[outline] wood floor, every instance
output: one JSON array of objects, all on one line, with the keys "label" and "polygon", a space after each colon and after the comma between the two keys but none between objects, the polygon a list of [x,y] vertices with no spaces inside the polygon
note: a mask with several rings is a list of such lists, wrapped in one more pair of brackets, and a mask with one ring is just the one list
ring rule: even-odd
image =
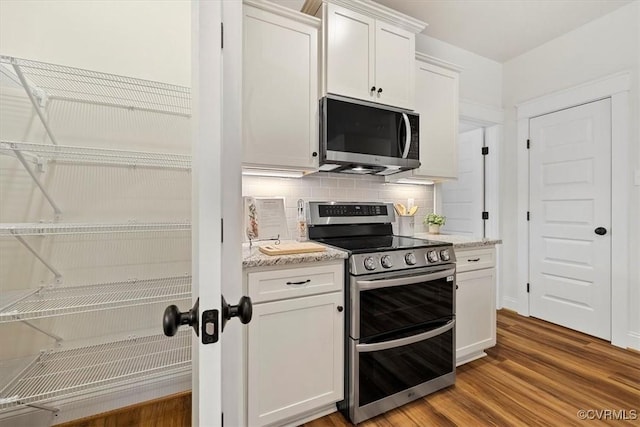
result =
[{"label": "wood floor", "polygon": [[[487,351],[488,356],[459,367],[455,386],[440,391],[362,423],[361,427],[432,426],[560,426],[583,425],[640,426],[640,353],[613,347],[607,342],[536,319],[523,317],[502,309],[498,314],[498,345]],[[334,413],[308,423],[303,427],[351,426],[340,413]]]}]

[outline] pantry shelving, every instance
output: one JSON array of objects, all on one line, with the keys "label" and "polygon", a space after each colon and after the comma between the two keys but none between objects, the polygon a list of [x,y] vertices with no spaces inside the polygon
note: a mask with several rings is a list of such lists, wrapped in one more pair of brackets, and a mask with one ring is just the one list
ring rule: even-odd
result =
[{"label": "pantry shelving", "polygon": [[191,331],[183,331],[171,338],[160,335],[139,337],[81,348],[45,351],[37,356],[10,382],[0,392],[0,411],[24,405],[44,405],[50,400],[79,394],[90,390],[94,392],[98,390],[134,382],[141,379],[149,380],[160,376],[189,372],[191,368]]},{"label": "pantry shelving", "polygon": [[0,153],[8,155],[16,155],[20,153],[29,157],[34,163],[39,164],[50,161],[61,162],[70,162],[141,167],[162,168],[191,170],[191,156],[171,153],[158,153],[109,149],[102,148],[41,144],[12,141],[0,141]]},{"label": "pantry shelving", "polygon": [[[0,327],[5,331],[38,331],[32,343],[48,342],[49,349],[26,344],[18,358],[0,359],[0,422],[4,415],[29,407],[57,411],[63,401],[87,395],[98,396],[129,383],[137,387],[147,381],[183,378],[191,373],[191,333],[186,330],[171,338],[159,335],[162,313],[154,313],[162,303],[191,305],[191,277],[189,269],[189,238],[191,229],[188,199],[191,165],[191,156],[184,153],[189,145],[188,125],[191,115],[191,88],[165,83],[0,55],[0,84],[7,90],[0,99],[11,116],[11,126],[3,126],[0,142],[0,158],[12,173],[0,175],[6,196],[25,203],[22,209],[6,209],[0,228],[0,248],[16,262],[3,264],[0,304]],[[65,193],[64,179],[73,179],[87,188],[106,189],[112,182],[121,187],[105,193],[106,205],[117,203],[117,215],[111,217],[112,208],[103,213],[89,206],[89,202]],[[162,191],[145,194],[145,186],[156,189],[161,176],[181,180],[185,188],[172,199]],[[113,331],[100,327],[98,335],[61,328],[79,322],[116,327]],[[34,210],[32,198],[16,195],[40,191],[54,210],[50,218],[45,205]],[[85,126],[79,135],[73,121],[85,124],[86,117],[104,121],[104,126]],[[28,108],[25,130],[18,130],[13,117]],[[53,281],[42,268],[35,273],[29,255],[40,261],[55,276]],[[132,203],[114,197],[126,190],[127,197],[139,197],[144,202]],[[17,245],[5,243],[13,239],[29,251],[20,253]],[[153,318],[141,319],[132,313],[150,313]],[[169,209],[158,208],[159,203],[172,203]],[[95,211],[105,218],[94,222]],[[116,120],[124,120],[126,126],[120,129]],[[133,124],[136,138],[130,137]],[[14,268],[27,273],[9,272]],[[19,359],[19,370],[12,366]],[[120,316],[134,316],[130,321]],[[76,116],[86,111],[89,116]]]},{"label": "pantry shelving", "polygon": [[15,300],[0,306],[0,322],[18,321],[117,308],[121,308],[165,301],[174,301],[178,299],[189,299],[191,295],[191,276],[139,280],[135,279],[119,282],[95,284],[69,287],[60,287],[44,286],[32,291],[26,295],[19,295]]}]

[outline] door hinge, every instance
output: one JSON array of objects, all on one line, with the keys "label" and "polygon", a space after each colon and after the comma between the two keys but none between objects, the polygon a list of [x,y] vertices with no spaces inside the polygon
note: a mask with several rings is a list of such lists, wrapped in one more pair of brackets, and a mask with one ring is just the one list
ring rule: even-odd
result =
[{"label": "door hinge", "polygon": [[526,148],[529,149],[530,149],[530,139],[527,139],[527,143],[526,141],[527,144]]},{"label": "door hinge", "polygon": [[489,153],[489,147],[482,147],[482,155],[488,155]]},{"label": "door hinge", "polygon": [[489,218],[489,212],[485,211],[483,211],[482,214],[482,219],[484,220],[488,220]]},{"label": "door hinge", "polygon": [[531,212],[527,211],[527,221],[530,221],[530,213]]},{"label": "door hinge", "polygon": [[526,290],[528,294],[530,291],[530,283],[525,284],[527,285]]},{"label": "door hinge", "polygon": [[224,47],[224,26],[222,22],[221,23],[221,49],[225,48]]}]

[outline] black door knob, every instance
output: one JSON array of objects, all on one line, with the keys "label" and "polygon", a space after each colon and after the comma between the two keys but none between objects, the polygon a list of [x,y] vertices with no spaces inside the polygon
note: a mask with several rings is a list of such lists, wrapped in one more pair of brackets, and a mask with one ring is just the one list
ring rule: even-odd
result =
[{"label": "black door knob", "polygon": [[192,326],[197,335],[199,335],[198,327],[199,323],[198,319],[199,299],[198,299],[193,307],[187,313],[180,312],[176,305],[170,305],[165,309],[163,319],[163,326],[164,334],[170,337],[175,335],[179,327],[183,325],[187,325]]},{"label": "black door knob", "polygon": [[251,299],[246,296],[241,297],[239,301],[238,305],[229,305],[225,300],[224,296],[221,297],[222,303],[222,330],[223,330],[228,320],[234,317],[238,317],[242,324],[245,324],[249,323],[252,317],[252,306]]},{"label": "black door knob", "polygon": [[372,86],[370,90],[370,92],[375,92],[376,88],[375,86]]},{"label": "black door knob", "polygon": [[379,88],[377,91],[378,94],[381,94],[383,92],[382,88]]},{"label": "black door knob", "polygon": [[605,235],[607,233],[607,229],[603,227],[597,227],[594,231],[596,234],[601,235]]},{"label": "black door knob", "polygon": [[344,306],[337,306],[337,310],[338,312],[342,312],[344,308],[342,307]]}]

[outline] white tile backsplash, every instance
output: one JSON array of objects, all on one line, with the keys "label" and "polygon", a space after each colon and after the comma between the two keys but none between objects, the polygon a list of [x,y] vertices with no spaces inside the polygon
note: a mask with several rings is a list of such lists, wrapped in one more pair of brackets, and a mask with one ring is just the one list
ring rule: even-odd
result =
[{"label": "white tile backsplash", "polygon": [[250,176],[243,176],[242,196],[269,197],[285,197],[285,210],[290,238],[295,238],[297,214],[296,208],[298,198],[307,201],[348,201],[363,202],[376,201],[408,204],[408,199],[414,199],[414,204],[420,207],[415,218],[415,233],[425,233],[427,229],[422,222],[423,218],[434,209],[433,196],[433,186],[384,183],[384,177],[353,175],[320,172],[301,178],[285,178]]}]

